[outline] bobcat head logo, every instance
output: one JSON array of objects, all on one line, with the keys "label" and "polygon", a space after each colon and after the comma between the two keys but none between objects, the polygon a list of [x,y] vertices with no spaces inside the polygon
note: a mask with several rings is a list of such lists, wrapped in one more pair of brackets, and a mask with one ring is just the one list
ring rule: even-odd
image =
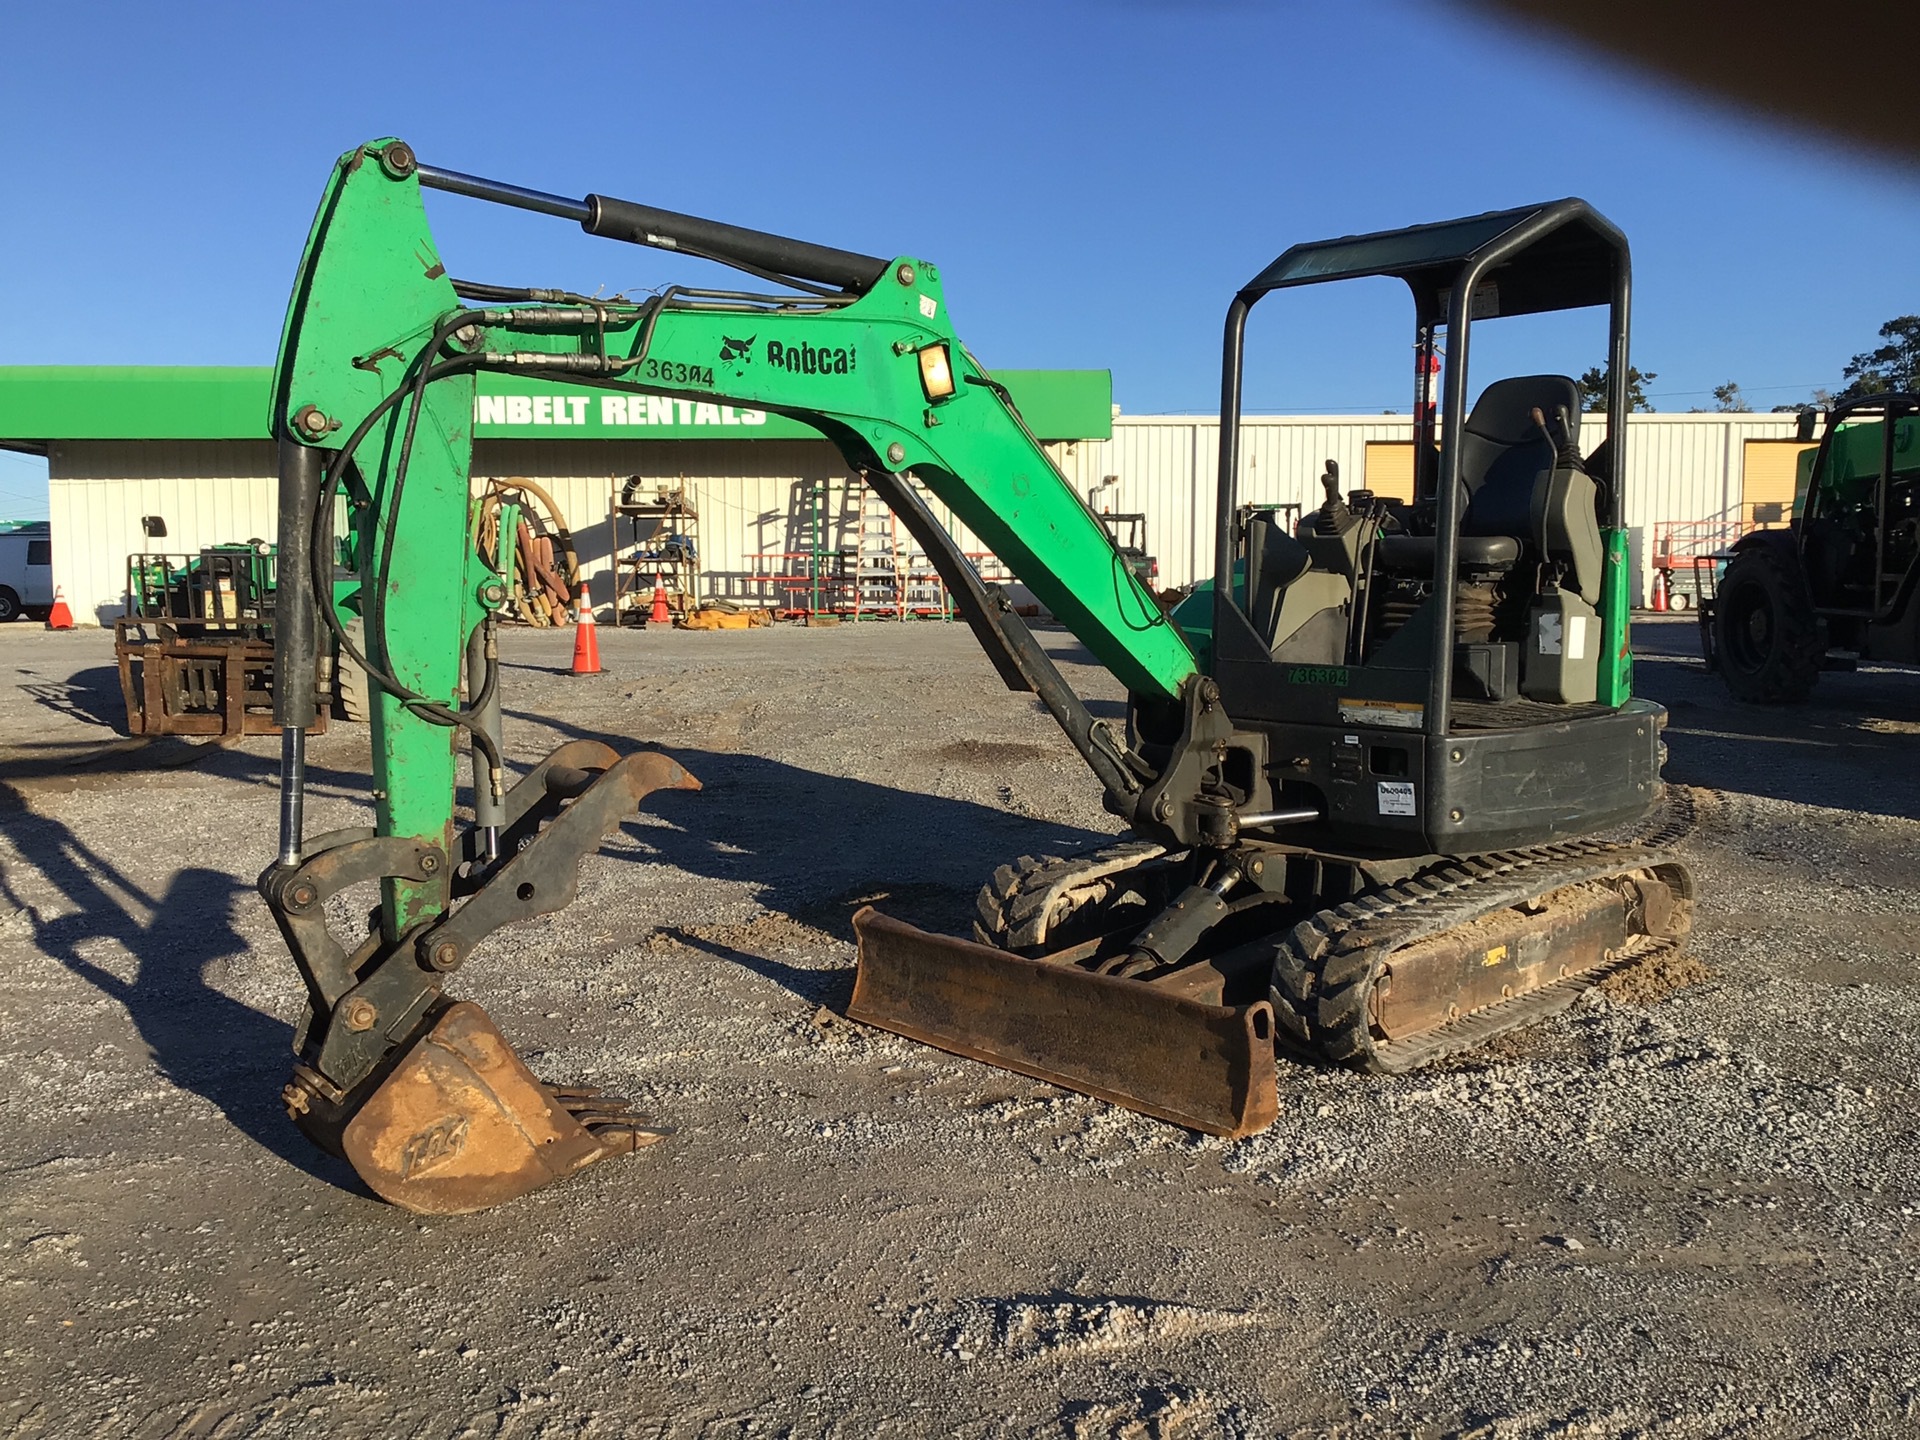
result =
[{"label": "bobcat head logo", "polygon": [[743,340],[724,336],[719,358],[722,362],[751,360],[751,348],[756,338],[751,336]]}]

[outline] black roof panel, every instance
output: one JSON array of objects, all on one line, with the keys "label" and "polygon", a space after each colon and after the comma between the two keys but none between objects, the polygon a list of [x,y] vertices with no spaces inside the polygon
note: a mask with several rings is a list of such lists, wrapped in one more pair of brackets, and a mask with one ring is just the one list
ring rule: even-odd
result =
[{"label": "black roof panel", "polygon": [[1290,247],[1241,291],[1250,300],[1274,289],[1365,276],[1391,275],[1405,280],[1428,313],[1443,311],[1442,296],[1453,286],[1462,268],[1489,250],[1513,252],[1496,261],[1488,275],[1498,295],[1496,314],[1510,315],[1609,303],[1616,265],[1625,266],[1627,246],[1619,231],[1582,200],[1567,199],[1391,231],[1344,237]]}]

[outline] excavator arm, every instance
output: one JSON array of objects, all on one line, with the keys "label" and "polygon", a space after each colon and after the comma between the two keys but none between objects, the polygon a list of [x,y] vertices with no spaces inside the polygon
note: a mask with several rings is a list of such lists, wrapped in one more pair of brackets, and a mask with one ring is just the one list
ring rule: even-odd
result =
[{"label": "excavator arm", "polygon": [[[541,1085],[477,1006],[448,1002],[442,983],[490,932],[568,903],[578,861],[655,789],[698,787],[670,758],[575,741],[508,788],[501,753],[495,623],[507,586],[469,542],[471,433],[477,375],[486,369],[598,387],[609,406],[641,393],[757,407],[815,427],[894,509],[930,556],[1004,679],[1042,700],[1105,787],[1108,808],[1140,829],[1192,844],[1191,775],[1175,804],[1164,777],[1087,711],[997,588],[984,583],[906,479],[911,471],[1136,695],[1191,717],[1213,706],[1191,650],[1022,421],[1011,397],[970,355],[952,330],[936,267],[914,256],[885,261],[593,196],[576,201],[422,166],[404,143],[385,139],[343,155],[329,180],[301,262],[278,356],[271,420],[281,453],[277,705],[284,744],[280,852],[259,883],[309,987],[288,1109],[315,1140],[346,1155],[377,1192],[414,1210],[480,1209],[658,1137],[658,1129],[592,1092]],[[589,232],[711,258],[780,284],[779,294],[670,287],[636,301],[454,281],[439,258],[421,200],[429,187],[578,220]],[[304,826],[304,731],[315,709],[314,656],[324,627],[373,680],[374,826],[310,837]],[[331,933],[326,903],[352,885],[378,881],[382,895],[367,937],[354,944]],[[931,955],[893,938],[873,945],[900,960],[889,983],[910,991],[960,944]],[[329,603],[334,565],[343,556],[357,577],[363,648]],[[465,731],[473,757],[474,823],[456,834],[457,738]],[[1244,1041],[1245,1009],[1206,1017]],[[929,999],[902,995],[868,1009],[911,1011]]]},{"label": "excavator arm", "polygon": [[[405,145],[389,140],[353,152],[339,162],[308,243],[283,338],[272,422],[291,443],[324,452],[328,495],[348,489],[361,534],[379,533],[380,551],[360,573],[381,575],[368,592],[369,620],[386,618],[388,597],[412,591],[428,614],[459,606],[468,629],[492,603],[447,572],[430,581],[388,575],[395,535],[409,536],[408,570],[466,501],[472,390],[479,370],[505,371],[633,392],[754,406],[798,419],[823,433],[899,512],[929,552],[997,667],[1012,686],[1037,691],[1125,812],[1141,788],[1141,768],[1065,689],[1000,598],[982,584],[899,478],[910,472],[952,510],[1133,693],[1174,701],[1197,671],[1193,652],[1026,427],[1009,396],[954,336],[935,266],[906,256],[887,262],[591,196],[578,203],[418,165]],[[785,262],[804,292],[762,296],[675,287],[637,303],[455,284],[439,263],[420,197],[423,186],[580,216],[589,229],[760,270]],[[409,665],[457,664],[431,635],[395,646]],[[448,693],[447,675],[421,676],[428,689]],[[663,221],[694,227],[689,240],[665,232]],[[801,276],[828,278],[850,287],[832,290]],[[437,583],[461,594],[421,594]]]}]

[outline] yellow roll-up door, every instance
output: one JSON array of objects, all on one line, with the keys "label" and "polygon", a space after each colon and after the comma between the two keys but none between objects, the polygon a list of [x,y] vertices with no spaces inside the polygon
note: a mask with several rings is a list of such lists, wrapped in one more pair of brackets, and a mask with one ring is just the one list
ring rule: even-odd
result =
[{"label": "yellow roll-up door", "polygon": [[1796,481],[1798,458],[1802,452],[1815,447],[1793,440],[1747,440],[1744,445],[1741,520],[1764,527],[1783,525],[1791,519]]},{"label": "yellow roll-up door", "polygon": [[1365,444],[1363,480],[1363,487],[1380,497],[1408,503],[1413,500],[1413,470],[1414,446],[1412,442],[1369,441]]}]

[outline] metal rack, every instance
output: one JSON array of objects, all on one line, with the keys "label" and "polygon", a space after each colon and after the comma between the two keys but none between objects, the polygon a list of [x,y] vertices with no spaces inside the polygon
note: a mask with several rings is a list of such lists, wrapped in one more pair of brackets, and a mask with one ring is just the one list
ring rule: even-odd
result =
[{"label": "metal rack", "polygon": [[612,620],[613,625],[645,625],[649,619],[656,582],[664,586],[670,610],[683,621],[698,606],[699,566],[698,511],[687,502],[684,477],[676,481],[651,481],[639,476],[612,479],[610,505],[614,586]]},{"label": "metal rack", "polygon": [[195,554],[179,552],[141,552],[128,555],[126,567],[126,615],[137,620],[184,620],[263,635],[272,618],[275,581],[275,556],[273,546],[259,541],[208,547]]}]

